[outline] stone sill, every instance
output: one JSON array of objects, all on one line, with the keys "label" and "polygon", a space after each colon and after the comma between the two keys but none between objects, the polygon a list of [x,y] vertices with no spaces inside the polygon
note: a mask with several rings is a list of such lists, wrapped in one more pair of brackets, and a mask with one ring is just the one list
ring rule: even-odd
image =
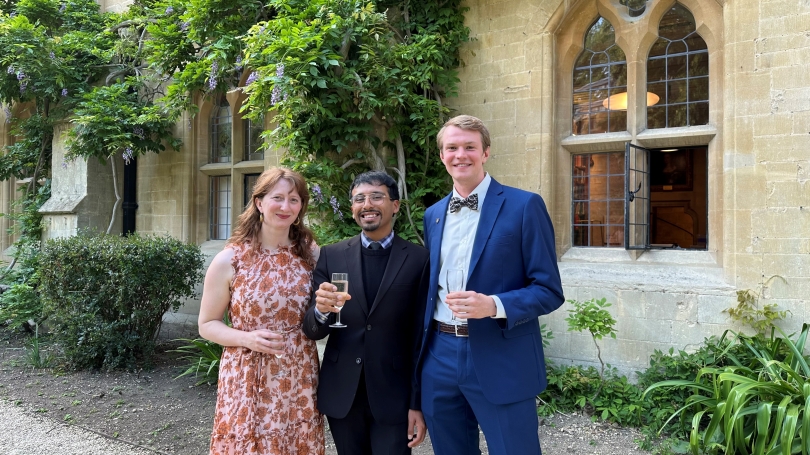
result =
[{"label": "stone sill", "polygon": [[[700,146],[708,144],[717,134],[716,127],[709,125],[652,129],[644,130],[635,137],[639,146],[650,148]],[[572,153],[603,152],[620,151],[625,148],[625,144],[632,141],[633,137],[630,133],[626,132],[602,133],[565,137],[561,142],[561,146]]]},{"label": "stone sill", "polygon": [[561,141],[561,145],[568,151],[574,153],[597,152],[622,151],[625,149],[625,144],[632,140],[631,134],[627,132],[619,132],[615,133],[602,133],[576,136],[574,135],[567,137]]},{"label": "stone sill", "polygon": [[706,125],[696,126],[669,128],[665,128],[646,130],[637,135],[637,140],[639,145],[649,148],[676,147],[701,146],[706,145],[716,136],[717,132],[715,126]]},{"label": "stone sill", "polygon": [[717,263],[714,253],[706,251],[688,251],[652,250],[644,251],[637,259],[633,259],[634,252],[618,248],[571,248],[562,257],[558,264],[564,285],[575,287],[585,286],[589,287],[600,286],[651,291],[677,290],[683,292],[712,291],[723,293],[734,289],[724,278],[722,267]]}]

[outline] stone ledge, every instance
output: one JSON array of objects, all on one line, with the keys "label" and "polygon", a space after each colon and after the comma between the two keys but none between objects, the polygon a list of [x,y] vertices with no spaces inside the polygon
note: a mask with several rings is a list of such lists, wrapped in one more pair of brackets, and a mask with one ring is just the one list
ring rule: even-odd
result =
[{"label": "stone ledge", "polygon": [[65,195],[53,196],[41,206],[38,212],[43,215],[64,214],[75,214],[79,205],[84,201],[86,195]]},{"label": "stone ledge", "polygon": [[716,267],[664,264],[642,264],[622,262],[607,263],[561,262],[558,263],[564,287],[602,287],[612,289],[667,292],[695,293],[725,295],[736,289],[725,280],[722,267]]},{"label": "stone ledge", "polygon": [[632,140],[632,135],[626,131],[624,132],[591,134],[585,135],[574,135],[567,137],[561,141],[561,146],[568,151],[573,153],[617,151],[624,150],[626,144]]}]

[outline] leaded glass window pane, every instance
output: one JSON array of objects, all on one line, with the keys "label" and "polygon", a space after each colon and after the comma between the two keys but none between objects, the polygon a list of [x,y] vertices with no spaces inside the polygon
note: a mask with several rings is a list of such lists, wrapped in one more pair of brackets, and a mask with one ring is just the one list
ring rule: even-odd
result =
[{"label": "leaded glass window pane", "polygon": [[659,38],[653,45],[648,56],[647,65],[647,91],[660,96],[659,104],[647,107],[647,128],[663,128],[708,124],[708,52],[705,42],[696,31],[694,16],[684,7],[677,3],[663,16],[659,25]]},{"label": "leaded glass window pane", "polygon": [[209,209],[210,231],[209,235],[211,240],[225,240],[230,237],[231,227],[231,176],[215,176],[210,178],[210,204]]},{"label": "leaded glass window pane", "polygon": [[[626,130],[627,64],[625,54],[615,42],[615,33],[612,25],[605,18],[599,17],[589,29],[584,39],[584,49],[577,59],[573,73],[573,107],[572,134],[577,135],[622,131]],[[608,98],[612,95],[617,97]]]},{"label": "leaded glass window pane", "polygon": [[264,160],[264,150],[262,146],[262,140],[261,135],[263,131],[263,119],[259,118],[257,121],[245,120],[244,123],[244,160]]},{"label": "leaded glass window pane", "polygon": [[211,140],[211,148],[210,163],[226,163],[231,161],[232,149],[232,119],[230,109],[224,96],[222,96],[213,111],[210,124]]},{"label": "leaded glass window pane", "polygon": [[572,238],[573,246],[595,247],[624,246],[624,237],[625,163],[624,152],[604,153],[574,155],[572,173]]}]

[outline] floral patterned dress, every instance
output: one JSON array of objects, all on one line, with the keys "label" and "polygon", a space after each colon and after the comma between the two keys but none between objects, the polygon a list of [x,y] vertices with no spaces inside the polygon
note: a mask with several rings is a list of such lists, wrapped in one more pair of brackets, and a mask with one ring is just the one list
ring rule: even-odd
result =
[{"label": "floral patterned dress", "polygon": [[279,358],[240,347],[225,347],[221,360],[215,418],[210,450],[210,454],[259,455],[324,455],[324,436],[323,419],[317,410],[315,396],[319,370],[317,350],[315,342],[306,338],[300,328],[310,299],[312,267],[295,255],[291,248],[253,252],[248,245],[230,245],[236,251],[231,263],[235,272],[230,291],[229,317],[234,328],[245,331],[263,328],[284,333],[286,343],[284,356]]}]

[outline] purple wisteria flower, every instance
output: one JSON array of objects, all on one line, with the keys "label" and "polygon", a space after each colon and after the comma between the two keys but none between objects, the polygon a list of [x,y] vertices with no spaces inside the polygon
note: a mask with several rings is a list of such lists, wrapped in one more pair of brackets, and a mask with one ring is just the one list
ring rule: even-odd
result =
[{"label": "purple wisteria flower", "polygon": [[343,215],[341,211],[340,212],[340,207],[339,203],[336,198],[333,194],[330,199],[330,204],[333,208],[333,212],[338,215],[341,220],[343,220]]},{"label": "purple wisteria flower", "polygon": [[246,85],[249,85],[256,81],[258,79],[258,75],[257,72],[253,71],[254,72],[251,72],[246,81]]},{"label": "purple wisteria flower", "polygon": [[217,80],[218,62],[214,61],[212,65],[212,66],[209,78],[209,90],[213,91],[217,86]]},{"label": "purple wisteria flower", "polygon": [[64,13],[66,9],[66,3],[61,3],[59,10],[60,13]]},{"label": "purple wisteria flower", "polygon": [[235,65],[235,69],[236,71],[240,71],[242,68],[242,58],[241,56],[237,56],[236,58]]},{"label": "purple wisteria flower", "polygon": [[55,54],[52,50],[49,54],[49,56],[51,59],[55,59]]},{"label": "purple wisteria flower", "polygon": [[15,70],[13,65],[11,65],[7,67],[7,74],[13,74]]},{"label": "purple wisteria flower", "polygon": [[316,184],[312,187],[313,199],[314,201],[319,204],[323,202],[324,200],[321,188],[318,184]]},{"label": "purple wisteria flower", "polygon": [[[271,104],[274,105],[278,103],[282,98],[282,94],[281,90],[278,86],[279,81],[277,80],[274,85],[274,87],[271,96]],[[283,63],[279,63],[276,67],[276,77],[279,79],[283,78],[284,74],[284,70],[285,68]],[[284,99],[286,100],[286,96]]]},{"label": "purple wisteria flower", "polygon": [[130,164],[131,161],[134,157],[134,153],[131,147],[127,147],[122,155],[122,157],[127,165]]},{"label": "purple wisteria flower", "polygon": [[144,130],[140,127],[135,127],[133,130],[133,134],[137,136],[142,139],[144,139]]},{"label": "purple wisteria flower", "polygon": [[68,89],[64,88],[63,88],[61,92],[61,96],[64,97],[68,96]]},{"label": "purple wisteria flower", "polygon": [[173,13],[174,11],[173,7],[172,6],[168,6],[165,11],[165,15],[169,15]]},{"label": "purple wisteria flower", "polygon": [[181,31],[187,31],[188,28],[190,24],[191,23],[187,21],[182,23],[181,23],[180,27],[179,27]]},{"label": "purple wisteria flower", "polygon": [[23,71],[19,71],[16,76],[18,81],[22,81],[26,76],[24,72]]}]

